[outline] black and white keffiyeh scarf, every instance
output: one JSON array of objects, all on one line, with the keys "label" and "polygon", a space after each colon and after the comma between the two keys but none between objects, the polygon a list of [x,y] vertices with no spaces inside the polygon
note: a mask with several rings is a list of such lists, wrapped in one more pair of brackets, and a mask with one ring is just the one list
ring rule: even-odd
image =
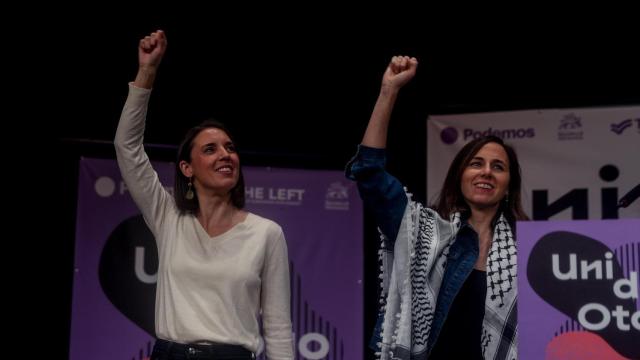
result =
[{"label": "black and white keffiyeh scarf", "polygon": [[[384,314],[381,349],[378,355],[381,360],[399,360],[428,359],[427,344],[436,307],[436,302],[444,274],[448,250],[453,242],[461,224],[459,212],[455,214],[448,220],[444,220],[433,210],[413,201],[409,199],[393,249],[386,249],[384,245],[390,243],[383,237],[380,251],[382,288],[381,304]],[[505,218],[502,214],[494,226],[493,239],[487,262],[487,291],[481,341],[483,359],[517,359],[517,320],[516,316],[517,278],[516,246],[511,229]]]}]

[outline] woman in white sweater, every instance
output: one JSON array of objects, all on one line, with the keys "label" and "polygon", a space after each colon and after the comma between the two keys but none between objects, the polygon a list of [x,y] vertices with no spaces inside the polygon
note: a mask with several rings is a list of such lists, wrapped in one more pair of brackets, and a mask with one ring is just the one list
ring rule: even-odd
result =
[{"label": "woman in white sweater", "polygon": [[156,341],[151,359],[252,359],[266,349],[267,359],[293,359],[293,352],[290,313],[289,274],[287,248],[281,227],[274,222],[243,210],[244,202],[244,185],[239,158],[230,134],[221,123],[207,121],[189,131],[179,148],[174,195],[164,189],[144,150],[143,139],[148,102],[157,71],[168,44],[163,31],[159,30],[140,40],[138,49],[139,67],[135,81],[129,84],[129,94],[120,119],[115,139],[118,163],[125,183],[155,237],[159,254],[159,264],[155,316]]}]

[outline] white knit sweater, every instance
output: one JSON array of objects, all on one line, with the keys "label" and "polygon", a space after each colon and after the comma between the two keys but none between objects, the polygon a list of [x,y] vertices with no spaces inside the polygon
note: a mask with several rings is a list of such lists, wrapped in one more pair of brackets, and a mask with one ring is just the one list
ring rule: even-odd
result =
[{"label": "white knit sweater", "polygon": [[[162,186],[143,148],[143,135],[150,90],[137,88],[130,84],[128,97],[121,116],[115,140],[118,163],[125,183],[155,237],[159,253],[159,264],[155,316],[156,335],[160,338],[180,343],[207,341],[242,345],[256,353],[261,353],[265,344],[268,359],[293,359],[290,307],[289,267],[286,243],[281,227],[272,221],[250,213],[245,220],[221,235],[211,238],[193,215],[180,215],[173,198]],[[259,316],[262,311],[264,341],[260,334]]]}]

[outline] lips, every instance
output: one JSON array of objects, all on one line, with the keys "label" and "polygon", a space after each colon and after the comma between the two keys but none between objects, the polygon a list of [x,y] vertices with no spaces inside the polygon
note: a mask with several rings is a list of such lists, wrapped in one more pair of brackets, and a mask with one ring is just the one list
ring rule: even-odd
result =
[{"label": "lips", "polygon": [[496,187],[492,184],[484,182],[481,182],[477,183],[473,183],[474,187],[479,188],[485,190],[491,190],[495,188]]},{"label": "lips", "polygon": [[232,173],[233,171],[233,167],[230,165],[223,165],[215,169],[216,172],[227,173]]}]

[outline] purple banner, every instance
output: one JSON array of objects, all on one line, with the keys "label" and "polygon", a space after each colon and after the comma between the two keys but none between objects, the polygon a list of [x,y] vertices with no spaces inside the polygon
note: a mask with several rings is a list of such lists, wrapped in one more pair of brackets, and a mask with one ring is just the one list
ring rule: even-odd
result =
[{"label": "purple banner", "polygon": [[[333,360],[362,359],[363,332],[362,327],[362,280],[363,276],[362,241],[362,206],[354,183],[346,180],[341,171],[306,170],[245,167],[247,210],[276,221],[283,227],[288,246],[291,274],[291,305],[296,354],[296,359],[328,359]],[[114,160],[90,159],[83,158],[80,162],[74,281],[70,353],[70,360],[103,359],[141,360],[148,358],[153,344],[154,324],[155,286],[158,259],[154,240],[127,191]],[[169,163],[153,163],[164,187],[171,189],[173,182],[173,165]]]},{"label": "purple banner", "polygon": [[519,360],[604,359],[640,359],[640,310],[638,273],[640,269],[640,220],[634,219],[618,220],[580,221],[522,222],[517,223],[519,268],[519,297],[518,301],[519,339]]}]

